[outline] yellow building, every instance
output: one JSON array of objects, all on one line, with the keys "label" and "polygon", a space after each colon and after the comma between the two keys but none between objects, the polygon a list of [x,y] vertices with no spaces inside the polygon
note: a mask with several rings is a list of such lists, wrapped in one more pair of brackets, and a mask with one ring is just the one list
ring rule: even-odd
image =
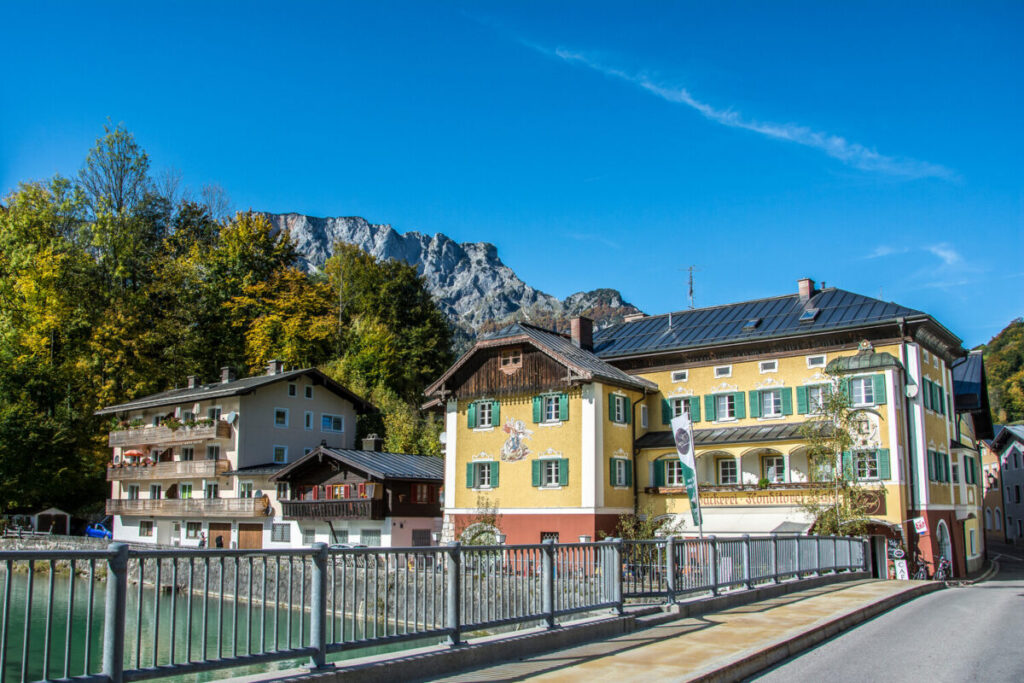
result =
[{"label": "yellow building", "polygon": [[[434,405],[446,409],[446,536],[453,539],[474,523],[492,523],[513,542],[535,542],[553,535],[564,541],[613,531],[618,513],[650,510],[657,516],[671,516],[676,529],[687,535],[695,533],[669,426],[671,418],[685,411],[693,421],[705,534],[805,532],[814,524],[801,506],[814,483],[802,430],[835,377],[856,410],[854,444],[837,465],[845,476],[871,489],[873,530],[907,542],[930,560],[941,553],[955,562],[957,576],[980,561],[980,459],[972,420],[982,411],[956,412],[952,365],[966,355],[960,340],[927,314],[839,289],[817,289],[805,278],[795,294],[656,316],[639,316],[593,333],[589,319],[576,319],[567,337],[519,323],[481,340],[426,392]],[[928,531],[919,537],[910,523],[915,518],[925,518]]]}]

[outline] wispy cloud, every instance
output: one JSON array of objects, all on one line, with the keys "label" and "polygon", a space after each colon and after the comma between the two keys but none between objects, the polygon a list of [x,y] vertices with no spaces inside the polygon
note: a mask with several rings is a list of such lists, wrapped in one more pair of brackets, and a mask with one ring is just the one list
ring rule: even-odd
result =
[{"label": "wispy cloud", "polygon": [[616,250],[620,249],[620,245],[617,243],[603,236],[594,234],[586,233],[573,232],[566,235],[573,240],[584,242],[595,242]]},{"label": "wispy cloud", "polygon": [[925,247],[925,249],[942,260],[946,266],[955,266],[963,261],[961,256],[952,246],[947,243],[940,243]]},{"label": "wispy cloud", "polygon": [[914,179],[925,178],[955,179],[955,173],[944,166],[919,160],[884,155],[866,146],[829,133],[814,130],[808,127],[791,123],[775,123],[746,118],[732,109],[720,109],[696,98],[686,88],[665,84],[644,73],[635,73],[606,65],[583,53],[557,48],[553,50],[524,41],[529,47],[567,62],[584,66],[609,76],[623,80],[669,102],[686,106],[696,111],[709,120],[727,127],[745,130],[771,138],[815,149],[847,165],[860,170]]},{"label": "wispy cloud", "polygon": [[874,250],[864,257],[867,259],[875,259],[909,252],[910,248],[899,248],[886,245],[877,245]]}]

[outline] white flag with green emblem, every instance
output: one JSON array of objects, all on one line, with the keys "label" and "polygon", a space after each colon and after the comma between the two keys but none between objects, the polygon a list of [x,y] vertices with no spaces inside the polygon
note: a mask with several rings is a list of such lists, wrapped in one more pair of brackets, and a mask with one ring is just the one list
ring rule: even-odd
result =
[{"label": "white flag with green emblem", "polygon": [[695,525],[701,525],[701,515],[697,482],[694,446],[691,420],[688,414],[684,413],[670,420],[674,441],[681,465],[683,478],[688,493],[693,520]]}]

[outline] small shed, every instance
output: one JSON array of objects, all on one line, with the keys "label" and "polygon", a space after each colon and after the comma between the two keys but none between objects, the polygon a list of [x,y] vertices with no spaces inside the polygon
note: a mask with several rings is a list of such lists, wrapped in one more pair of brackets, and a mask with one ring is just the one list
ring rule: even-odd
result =
[{"label": "small shed", "polygon": [[37,533],[50,533],[60,535],[68,535],[70,527],[70,515],[62,510],[55,508],[50,508],[32,515],[32,524]]}]

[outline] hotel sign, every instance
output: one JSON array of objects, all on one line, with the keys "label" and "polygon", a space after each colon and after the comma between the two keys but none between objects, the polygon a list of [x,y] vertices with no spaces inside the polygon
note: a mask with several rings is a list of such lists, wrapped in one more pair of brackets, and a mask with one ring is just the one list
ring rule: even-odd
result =
[{"label": "hotel sign", "polygon": [[728,506],[741,507],[750,506],[799,505],[805,501],[806,492],[797,490],[755,490],[733,491],[710,491],[706,490],[702,492],[701,502],[704,506],[723,507]]}]

